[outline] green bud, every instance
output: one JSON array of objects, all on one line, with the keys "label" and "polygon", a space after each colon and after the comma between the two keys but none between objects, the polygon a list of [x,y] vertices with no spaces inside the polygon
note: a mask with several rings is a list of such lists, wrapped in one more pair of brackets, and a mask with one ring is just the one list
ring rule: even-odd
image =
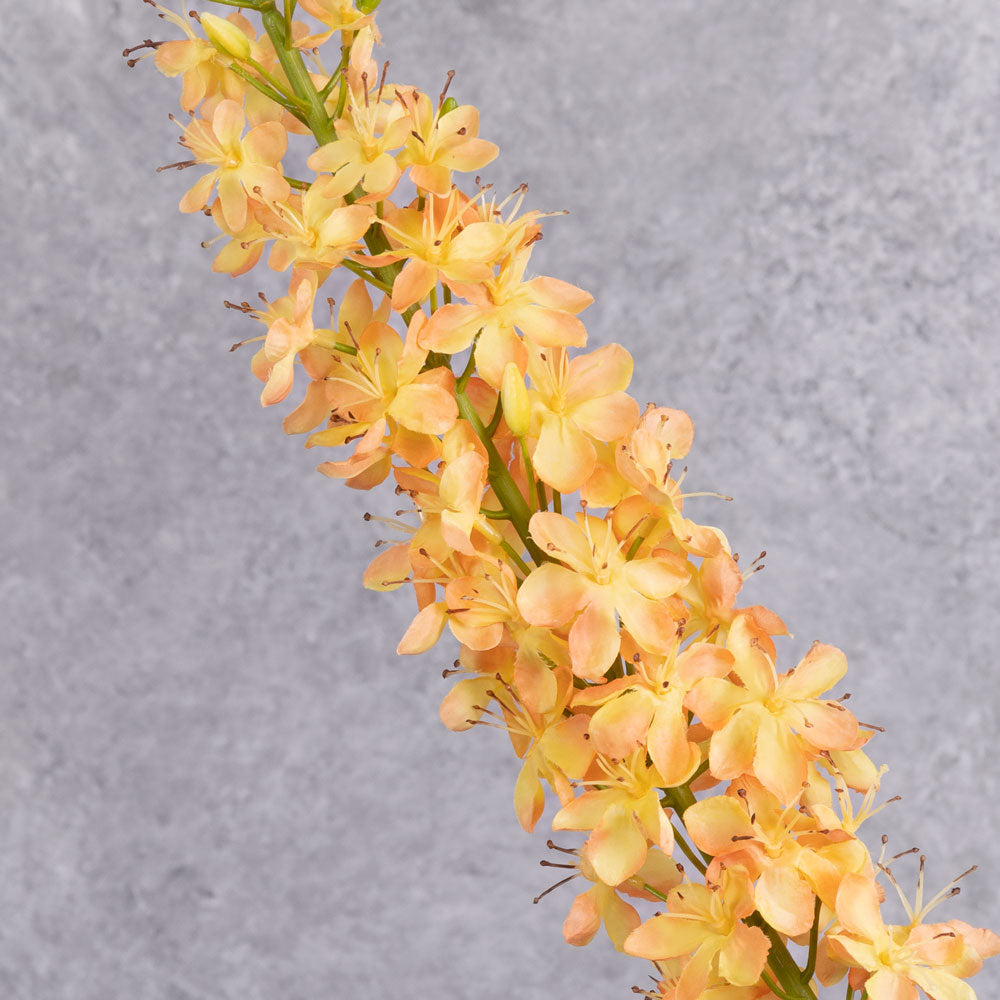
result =
[{"label": "green bud", "polygon": [[458,108],[458,103],[453,97],[449,97],[442,103],[440,114],[441,117]]},{"label": "green bud", "polygon": [[251,55],[250,43],[245,34],[231,22],[210,13],[202,13],[200,22],[206,36],[219,51],[238,60],[248,60]]},{"label": "green bud", "polygon": [[501,395],[504,417],[511,432],[518,438],[522,438],[528,433],[530,426],[530,402],[522,374],[515,362],[508,362],[503,373]]},{"label": "green bud", "polygon": [[357,9],[363,14],[371,14],[379,5],[382,0],[357,0]]}]

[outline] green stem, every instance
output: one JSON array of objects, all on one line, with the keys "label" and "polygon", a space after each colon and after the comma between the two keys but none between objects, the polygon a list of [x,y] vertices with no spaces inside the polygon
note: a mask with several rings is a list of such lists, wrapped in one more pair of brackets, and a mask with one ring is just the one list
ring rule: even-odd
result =
[{"label": "green stem", "polygon": [[391,294],[392,290],[392,285],[388,284],[365,269],[354,261],[346,258],[341,262],[345,268],[381,290],[387,294]]},{"label": "green stem", "polygon": [[249,83],[271,100],[283,107],[301,121],[307,124],[302,107],[297,104],[293,104],[284,96],[265,83],[257,79],[237,65],[233,64],[230,68],[234,73]]},{"label": "green stem", "polygon": [[525,469],[525,476],[529,491],[529,502],[532,508],[536,511],[540,509],[537,489],[532,462],[523,438],[518,438],[518,443],[521,451]]},{"label": "green stem", "polygon": [[530,573],[530,569],[507,541],[501,540],[500,545],[523,573],[527,577]]},{"label": "green stem", "polygon": [[706,867],[703,862],[699,859],[676,826],[672,822],[671,825],[675,840],[682,851],[695,866],[700,873],[704,875],[706,871]]},{"label": "green stem", "polygon": [[213,2],[233,7],[252,9],[258,11],[263,11],[273,0],[210,0]]},{"label": "green stem", "polygon": [[782,988],[792,1000],[817,1000],[816,996],[809,985],[802,980],[802,974],[798,966],[778,932],[768,925],[758,911],[746,918],[747,925],[759,927],[767,935],[771,946],[768,955],[768,961]]},{"label": "green stem", "polygon": [[807,963],[802,972],[802,980],[808,984],[812,979],[815,972],[817,958],[819,925],[822,902],[818,895],[815,900],[814,919],[810,932]]},{"label": "green stem", "polygon": [[307,104],[295,94],[289,92],[284,84],[266,70],[262,65],[252,58],[249,58],[245,60],[274,90],[283,95],[285,99],[300,107],[304,111],[308,110]]},{"label": "green stem", "polygon": [[509,520],[510,516],[508,512],[504,510],[496,510],[485,508],[481,508],[480,513],[488,519],[493,520]]},{"label": "green stem", "polygon": [[666,902],[668,897],[648,884],[649,883],[643,883],[643,889],[662,901]]},{"label": "green stem", "polygon": [[498,428],[503,415],[502,399],[498,394],[495,410],[490,422],[486,429],[487,434],[492,438]]},{"label": "green stem", "polygon": [[302,55],[293,45],[290,32],[286,34],[285,17],[275,9],[273,0],[269,0],[268,5],[259,7],[264,27],[273,44],[275,51],[286,77],[296,96],[305,102],[308,125],[321,146],[336,140],[336,135],[332,122],[306,68]]},{"label": "green stem", "polygon": [[553,510],[560,515],[562,512],[562,498],[560,492],[553,490],[552,496]]},{"label": "green stem", "polygon": [[549,560],[532,539],[528,527],[531,511],[477,413],[465,392],[456,388],[456,399],[461,417],[469,422],[486,450],[489,463],[489,480],[502,506],[510,515],[511,522],[537,566]]},{"label": "green stem", "polygon": [[782,1000],[795,1000],[791,997],[779,988],[767,974],[766,972],[762,972],[761,979],[770,991]]}]

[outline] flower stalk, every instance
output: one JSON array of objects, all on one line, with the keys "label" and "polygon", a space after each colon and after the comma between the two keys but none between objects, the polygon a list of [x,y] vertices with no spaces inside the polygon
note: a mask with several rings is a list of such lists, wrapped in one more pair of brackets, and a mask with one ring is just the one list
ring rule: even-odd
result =
[{"label": "flower stalk", "polygon": [[[367,517],[400,532],[394,544],[380,540],[363,582],[372,591],[411,590],[417,610],[397,649],[401,655],[426,654],[449,635],[459,652],[439,714],[452,731],[491,728],[505,732],[518,763],[512,803],[522,828],[533,832],[550,796],[559,801],[552,828],[584,839],[545,865],[574,871],[534,900],[579,877],[589,886],[572,901],[562,929],[570,945],[585,946],[603,926],[618,952],[653,963],[656,1000],[738,996],[742,1000],[817,1000],[817,989],[846,981],[847,997],[974,996],[966,982],[1000,947],[1000,937],[959,921],[927,922],[929,911],[958,892],[951,887],[924,904],[922,859],[908,924],[884,924],[878,878],[899,887],[884,849],[874,857],[857,831],[874,812],[884,770],[867,755],[879,729],[861,723],[833,692],[848,670],[842,651],[817,641],[792,669],[778,668],[786,624],[771,609],[743,601],[743,588],[762,563],[744,573],[722,530],[694,519],[702,493],[684,490],[694,425],[681,409],[639,404],[629,393],[633,359],[619,343],[587,350],[589,293],[565,280],[534,273],[531,264],[546,213],[524,209],[525,184],[501,200],[477,178],[500,151],[479,134],[479,111],[451,94],[452,72],[440,94],[394,83],[377,59],[376,0],[213,0],[232,10],[226,18],[204,15],[199,36],[187,18],[147,0],[184,34],[149,51],[161,72],[182,79],[181,106],[192,115],[181,140],[191,156],[170,167],[205,170],[179,202],[182,212],[208,214],[220,233],[213,269],[236,278],[263,267],[287,277],[287,295],[260,305],[226,303],[264,327],[250,365],[267,407],[299,394],[282,427],[325,456],[317,470],[362,491],[394,480],[396,516]],[[306,124],[306,179],[287,177],[282,161]],[[310,73],[305,55],[330,44],[335,71]],[[808,949],[800,967],[788,942]],[[452,360],[469,351],[461,372]]]}]

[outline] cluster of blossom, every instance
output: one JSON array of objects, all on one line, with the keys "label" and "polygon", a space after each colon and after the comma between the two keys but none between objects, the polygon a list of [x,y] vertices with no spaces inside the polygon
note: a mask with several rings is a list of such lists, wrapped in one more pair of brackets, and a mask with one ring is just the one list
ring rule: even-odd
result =
[{"label": "cluster of blossom", "polygon": [[[774,638],[787,634],[781,618],[763,606],[738,604],[746,577],[721,530],[688,519],[680,463],[692,448],[693,424],[682,410],[639,406],[627,392],[634,362],[618,343],[586,352],[588,293],[559,279],[528,276],[543,214],[521,211],[525,188],[500,203],[477,180],[470,195],[454,184],[456,174],[478,172],[497,156],[497,146],[478,137],[478,110],[392,81],[372,57],[379,40],[371,0],[246,1],[263,19],[260,34],[243,14],[174,13],[146,0],[185,34],[179,40],[143,42],[163,74],[182,77],[184,166],[207,168],[181,199],[181,211],[209,215],[222,233],[213,268],[236,277],[259,264],[290,274],[287,295],[258,307],[239,305],[266,327],[252,361],[266,407],[287,399],[297,372],[308,384],[283,426],[315,448],[343,449],[318,469],[360,490],[392,478],[417,518],[369,565],[363,581],[372,590],[414,589],[418,612],[399,643],[400,654],[424,653],[449,629],[462,648],[440,716],[453,731],[491,725],[505,731],[521,764],[512,795],[517,818],[531,832],[543,813],[547,785],[561,803],[552,828],[587,834],[581,848],[558,847],[561,866],[591,885],[573,901],[563,927],[567,942],[584,946],[603,925],[616,949],[654,962],[656,988],[642,994],[672,1000],[814,997],[817,987],[847,979],[847,995],[883,1000],[974,998],[965,980],[1000,948],[1000,937],[958,921],[925,923],[927,911],[953,888],[924,904],[921,873],[908,924],[884,924],[879,876],[894,881],[885,853],[873,860],[857,830],[874,812],[881,773],[864,751],[874,731],[829,694],[848,669],[841,650],[817,642],[796,667],[779,672]],[[283,166],[290,135],[306,137],[308,178],[288,177]],[[347,273],[350,284],[317,327],[317,297],[332,276]],[[661,907],[645,919],[626,897]],[[787,943],[809,949],[800,969]],[[336,38],[328,65],[320,47]]]}]

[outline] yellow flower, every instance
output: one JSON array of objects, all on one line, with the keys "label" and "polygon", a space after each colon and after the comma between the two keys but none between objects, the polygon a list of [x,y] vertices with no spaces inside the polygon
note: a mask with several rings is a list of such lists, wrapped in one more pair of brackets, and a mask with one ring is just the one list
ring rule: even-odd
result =
[{"label": "yellow flower", "polygon": [[411,88],[397,90],[397,98],[404,103],[412,122],[412,129],[399,160],[401,167],[410,167],[410,178],[419,189],[441,196],[447,196],[451,188],[452,171],[471,172],[481,169],[497,157],[499,149],[494,143],[478,138],[479,112],[473,105],[461,105],[445,112],[443,103],[435,107],[428,95]]},{"label": "yellow flower", "polygon": [[532,536],[544,552],[556,560],[533,570],[519,589],[517,604],[524,618],[531,624],[549,628],[569,625],[569,644],[573,670],[581,678],[596,680],[604,676],[618,655],[621,641],[617,616],[643,649],[666,654],[672,649],[676,634],[678,610],[670,600],[689,577],[688,563],[670,553],[654,553],[652,557],[628,561],[623,549],[627,542],[620,541],[613,532],[611,522],[581,513],[574,521],[556,513],[540,512],[533,515],[529,527]]},{"label": "yellow flower", "polygon": [[242,134],[246,121],[242,108],[235,101],[223,100],[215,108],[211,122],[197,118],[185,130],[181,143],[190,149],[198,163],[214,166],[213,170],[199,179],[180,201],[180,210],[188,214],[205,208],[213,188],[217,182],[221,212],[228,227],[234,231],[241,231],[247,223],[249,200],[280,201],[289,196],[290,188],[282,173],[281,160],[287,148],[287,133],[279,122],[268,122],[255,126],[244,138]]},{"label": "yellow flower", "polygon": [[753,986],[759,981],[765,966],[770,946],[764,931],[741,922],[755,910],[751,888],[747,874],[739,869],[724,869],[719,885],[684,884],[669,892],[667,904],[668,913],[653,917],[631,933],[625,942],[625,952],[656,961],[689,956],[678,979],[674,995],[675,1000],[699,1000],[714,974],[735,986]]},{"label": "yellow flower", "polygon": [[797,798],[806,780],[808,761],[826,750],[853,748],[858,736],[858,720],[838,702],[821,700],[818,696],[836,684],[846,674],[847,664],[843,653],[835,647],[816,643],[796,668],[778,678],[774,664],[752,633],[746,616],[739,615],[730,630],[727,647],[735,656],[733,671],[740,683],[711,677],[699,681],[687,697],[686,704],[712,732],[709,758],[711,774],[722,780],[753,774],[786,804]]}]

